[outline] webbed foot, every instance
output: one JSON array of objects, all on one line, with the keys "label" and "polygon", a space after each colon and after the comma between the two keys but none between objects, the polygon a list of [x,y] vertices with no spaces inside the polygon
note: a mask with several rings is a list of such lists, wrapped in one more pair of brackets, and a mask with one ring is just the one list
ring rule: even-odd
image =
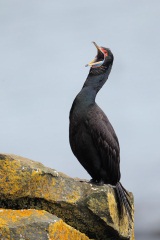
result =
[{"label": "webbed foot", "polygon": [[104,181],[102,179],[100,180],[91,179],[89,182],[89,183],[99,185],[97,186],[101,186],[104,185]]},{"label": "webbed foot", "polygon": [[88,182],[92,184],[97,184],[98,181],[94,179],[92,179]]}]

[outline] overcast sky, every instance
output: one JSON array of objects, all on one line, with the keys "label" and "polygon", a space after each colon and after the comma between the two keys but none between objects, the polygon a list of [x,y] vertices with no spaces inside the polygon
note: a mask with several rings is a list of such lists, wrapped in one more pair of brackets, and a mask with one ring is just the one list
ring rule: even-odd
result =
[{"label": "overcast sky", "polygon": [[118,136],[121,148],[121,169],[122,177],[121,181],[126,188],[134,193],[136,210],[136,226],[137,232],[152,224],[152,229],[158,228],[160,221],[160,212],[158,208],[160,200],[160,192],[158,183],[160,182],[160,143],[159,139],[160,133],[160,79],[159,75],[160,65],[160,0],[136,0],[132,1],[120,0],[111,1],[105,0],[94,1],[89,0],[85,1],[63,0],[56,1],[50,0],[30,0],[26,1],[16,0],[0,0],[0,111],[0,135],[1,139],[0,152],[12,153],[33,159],[67,174],[70,176],[91,179],[75,158],[70,149],[68,137],[69,111],[74,98],[81,88],[87,76],[89,69],[84,67],[96,54],[95,47],[90,43],[94,40],[99,46],[109,47],[112,51],[115,58],[112,71],[107,82],[97,97],[97,102],[109,118]]}]

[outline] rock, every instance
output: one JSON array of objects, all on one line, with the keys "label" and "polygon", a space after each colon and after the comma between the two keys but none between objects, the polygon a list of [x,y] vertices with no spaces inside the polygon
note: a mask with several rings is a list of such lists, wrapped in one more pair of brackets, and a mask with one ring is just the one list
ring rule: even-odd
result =
[{"label": "rock", "polygon": [[0,209],[0,239],[3,240],[7,239],[24,240],[65,240],[63,239],[70,240],[89,240],[89,238],[83,234],[69,226],[60,219],[53,215],[43,210],[4,210]]},{"label": "rock", "polygon": [[[102,240],[106,239],[127,239],[134,240],[134,225],[129,231],[129,225],[127,216],[120,219],[118,214],[115,191],[113,187],[109,185],[99,186],[88,183],[88,182],[75,179],[69,177],[52,169],[46,167],[40,163],[14,155],[0,154],[0,177],[1,181],[0,186],[0,208],[19,209],[30,209],[28,208],[43,210],[55,215],[63,220],[63,221],[81,232],[86,234],[89,238]],[[130,192],[130,201],[133,207],[133,196]]]}]

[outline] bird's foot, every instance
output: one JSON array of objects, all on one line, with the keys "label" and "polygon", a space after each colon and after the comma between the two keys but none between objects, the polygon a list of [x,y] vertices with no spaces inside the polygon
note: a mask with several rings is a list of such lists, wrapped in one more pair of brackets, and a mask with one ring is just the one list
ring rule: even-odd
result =
[{"label": "bird's foot", "polygon": [[97,182],[97,185],[101,186],[105,184],[103,180],[101,178],[101,180]]},{"label": "bird's foot", "polygon": [[104,185],[104,181],[102,179],[98,181],[99,180],[91,179],[89,182],[89,183],[99,185],[97,186],[101,186]]},{"label": "bird's foot", "polygon": [[97,180],[93,179],[92,179],[88,182],[92,184],[97,184]]}]

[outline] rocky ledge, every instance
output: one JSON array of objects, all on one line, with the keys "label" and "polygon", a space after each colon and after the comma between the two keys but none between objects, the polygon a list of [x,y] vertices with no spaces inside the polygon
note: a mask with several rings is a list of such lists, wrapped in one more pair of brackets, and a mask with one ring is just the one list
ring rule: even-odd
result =
[{"label": "rocky ledge", "polygon": [[[62,173],[57,172],[56,170],[45,167],[43,164],[15,155],[0,154],[0,235],[0,239],[7,240],[7,239],[26,240],[40,239],[47,240],[57,240],[61,239],[68,240],[85,240],[89,239],[104,240],[134,240],[134,223],[130,229],[127,216],[120,218],[118,214],[115,191],[113,187],[109,185],[99,186],[77,179],[71,178]],[[133,196],[130,192],[130,201],[134,210]]]}]

